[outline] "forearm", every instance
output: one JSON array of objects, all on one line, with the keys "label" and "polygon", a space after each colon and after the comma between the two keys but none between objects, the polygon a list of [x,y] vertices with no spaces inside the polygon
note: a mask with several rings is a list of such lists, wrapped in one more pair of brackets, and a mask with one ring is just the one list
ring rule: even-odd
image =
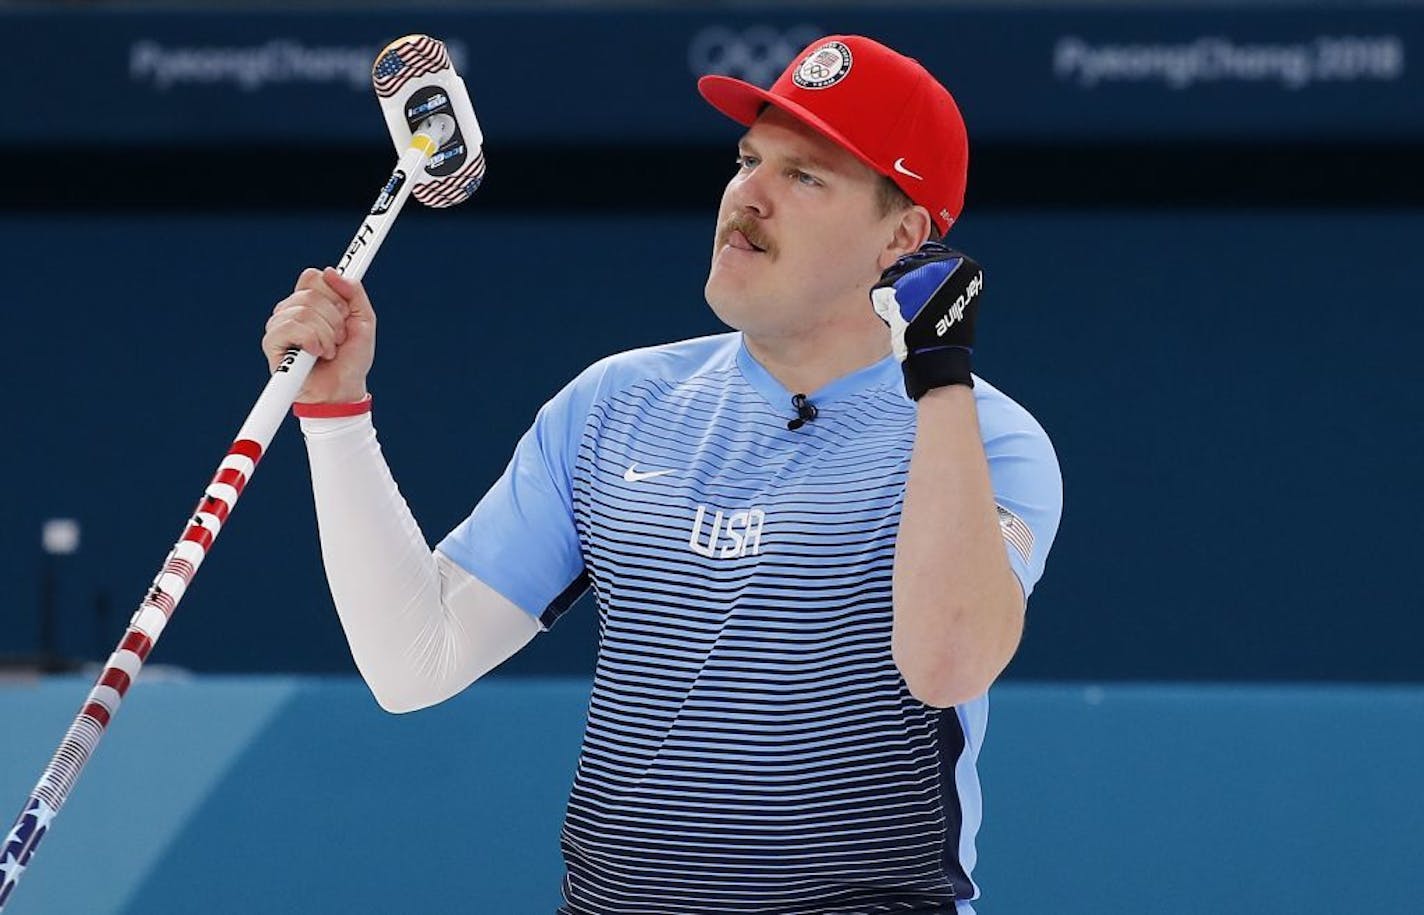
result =
[{"label": "forearm", "polygon": [[403,712],[433,704],[456,693],[521,647],[538,631],[538,623],[444,557],[432,553],[382,457],[369,415],[333,420],[303,420],[325,567],[332,595],[355,662],[383,709]]},{"label": "forearm", "polygon": [[971,387],[955,385],[930,390],[917,402],[918,422],[897,543],[893,581],[894,624],[893,655],[913,694],[928,704],[944,708],[981,695],[1007,664],[1017,646],[1023,623],[1023,595],[1009,562],[999,525]]}]

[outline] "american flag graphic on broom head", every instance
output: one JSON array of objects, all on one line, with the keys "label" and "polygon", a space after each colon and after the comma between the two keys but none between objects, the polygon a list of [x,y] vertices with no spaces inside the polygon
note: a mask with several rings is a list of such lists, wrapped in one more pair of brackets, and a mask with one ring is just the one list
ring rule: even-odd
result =
[{"label": "american flag graphic on broom head", "polygon": [[383,99],[392,97],[411,80],[453,66],[443,43],[426,35],[408,35],[391,42],[378,56],[373,68],[373,82],[377,95]]}]

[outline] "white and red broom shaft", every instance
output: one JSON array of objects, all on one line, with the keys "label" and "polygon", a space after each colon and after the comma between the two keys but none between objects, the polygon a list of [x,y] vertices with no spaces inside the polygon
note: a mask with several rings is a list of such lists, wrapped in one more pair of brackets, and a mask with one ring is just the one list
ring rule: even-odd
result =
[{"label": "white and red broom shaft", "polygon": [[[299,349],[289,351],[272,375],[211,480],[177,543],[173,546],[124,633],[0,848],[0,910],[4,907],[54,817],[59,812],[141,668],[213,544],[316,361],[314,356]],[[336,269],[345,277],[359,282],[411,191],[415,174],[443,142],[444,124],[431,127],[432,136],[417,131]]]}]

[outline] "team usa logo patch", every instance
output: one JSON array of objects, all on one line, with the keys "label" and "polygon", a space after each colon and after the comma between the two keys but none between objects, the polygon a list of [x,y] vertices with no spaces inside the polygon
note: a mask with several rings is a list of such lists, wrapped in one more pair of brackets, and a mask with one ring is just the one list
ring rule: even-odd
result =
[{"label": "team usa logo patch", "polygon": [[805,89],[823,89],[837,84],[847,76],[852,66],[852,55],[850,50],[843,42],[831,41],[820,46],[814,50],[802,61],[793,74],[793,82],[798,86]]}]

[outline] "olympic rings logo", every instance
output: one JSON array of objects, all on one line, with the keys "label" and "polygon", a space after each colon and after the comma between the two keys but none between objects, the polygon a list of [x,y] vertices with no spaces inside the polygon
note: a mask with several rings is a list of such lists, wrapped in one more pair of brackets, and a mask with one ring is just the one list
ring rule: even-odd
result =
[{"label": "olympic rings logo", "polygon": [[824,34],[824,30],[814,25],[800,24],[783,30],[770,26],[758,25],[739,30],[723,26],[708,26],[695,33],[688,47],[688,64],[695,76],[714,74],[738,78],[767,89],[798,53]]}]

